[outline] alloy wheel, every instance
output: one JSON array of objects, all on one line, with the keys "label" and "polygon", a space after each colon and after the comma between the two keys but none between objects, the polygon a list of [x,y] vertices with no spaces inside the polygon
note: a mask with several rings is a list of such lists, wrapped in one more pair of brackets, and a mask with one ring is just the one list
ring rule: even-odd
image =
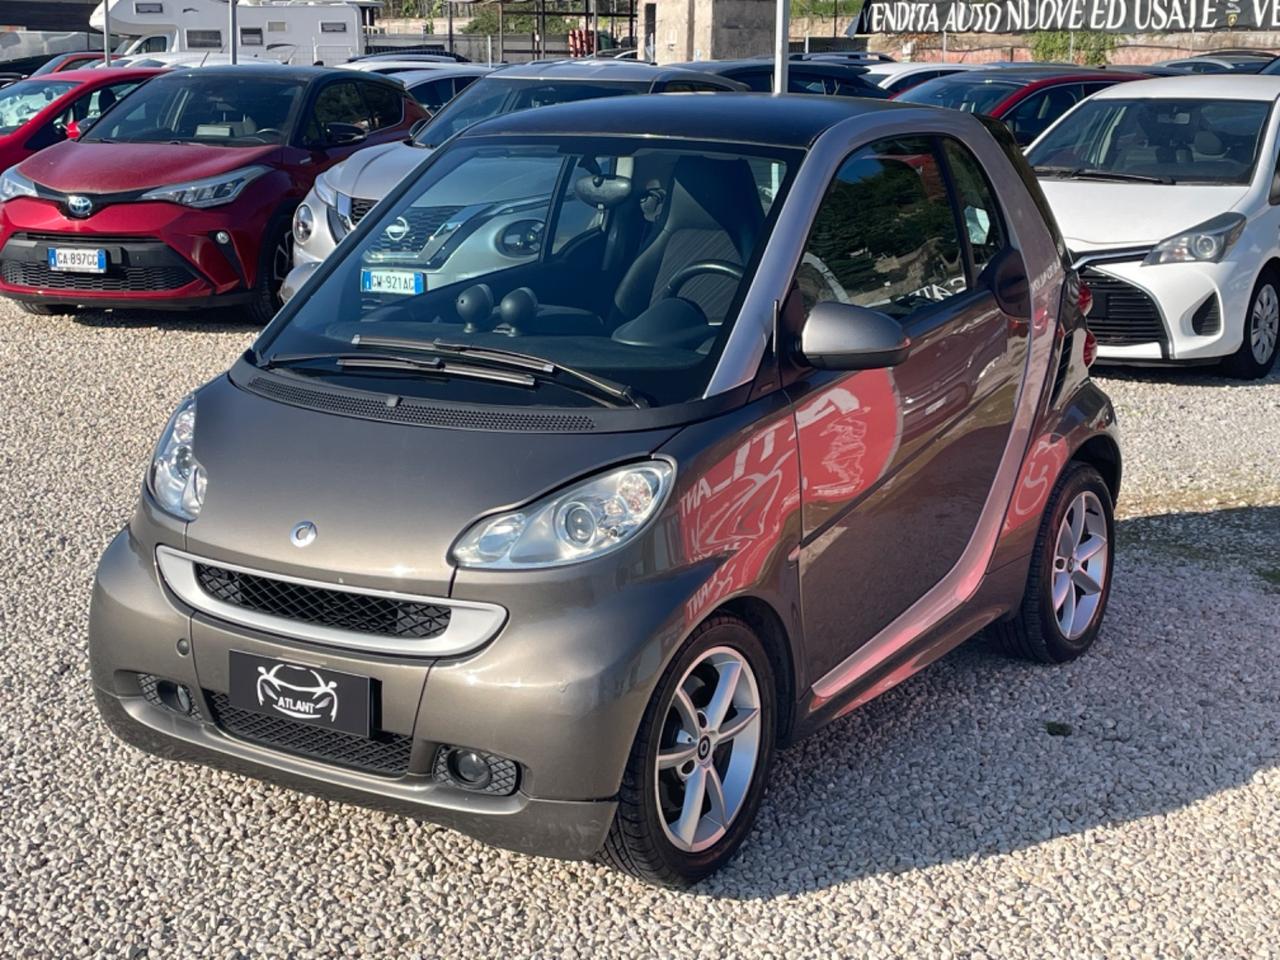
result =
[{"label": "alloy wheel", "polygon": [[1068,640],[1075,640],[1087,631],[1100,609],[1110,556],[1107,520],[1102,504],[1095,493],[1086,489],[1073,499],[1061,522],[1055,543],[1051,585],[1053,610],[1059,629]]},{"label": "alloy wheel", "polygon": [[666,710],[655,761],[654,778],[662,825],[668,840],[680,850],[693,854],[707,849],[723,837],[746,803],[761,750],[761,698],[755,674],[744,656],[728,646],[709,648],[686,670]]},{"label": "alloy wheel", "polygon": [[1255,361],[1263,365],[1268,363],[1280,339],[1280,299],[1274,286],[1269,283],[1264,283],[1259,290],[1251,309],[1249,336],[1252,353]]}]

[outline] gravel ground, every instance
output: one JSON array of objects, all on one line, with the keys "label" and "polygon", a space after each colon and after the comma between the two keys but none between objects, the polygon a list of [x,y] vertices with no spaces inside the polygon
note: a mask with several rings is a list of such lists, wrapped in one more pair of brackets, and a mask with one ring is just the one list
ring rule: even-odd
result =
[{"label": "gravel ground", "polygon": [[1067,668],[1044,669],[1003,660],[975,642],[781,757],[753,837],[729,869],[691,894],[653,891],[591,864],[564,864],[498,852],[443,829],[311,798],[221,773],[151,759],[114,740],[96,718],[90,696],[85,630],[92,573],[100,551],[129,514],[153,440],[181,395],[224,368],[253,336],[246,328],[97,318],[32,320],[0,302],[0,836],[0,954],[15,957],[726,957],[1257,958],[1280,955],[1280,556],[1280,377],[1246,387],[1187,373],[1105,377],[1122,414],[1127,443],[1125,520],[1112,608],[1096,652]]}]

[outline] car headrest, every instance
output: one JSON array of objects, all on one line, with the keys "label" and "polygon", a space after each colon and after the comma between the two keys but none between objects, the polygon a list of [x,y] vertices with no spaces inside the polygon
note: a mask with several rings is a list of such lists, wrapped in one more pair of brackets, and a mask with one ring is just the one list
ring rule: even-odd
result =
[{"label": "car headrest", "polygon": [[575,194],[579,200],[593,207],[610,209],[624,202],[631,194],[631,180],[626,177],[597,174],[589,174],[578,179],[574,185]]},{"label": "car headrest", "polygon": [[1208,156],[1221,156],[1227,151],[1221,137],[1209,130],[1201,130],[1195,134],[1193,145],[1196,153]]}]

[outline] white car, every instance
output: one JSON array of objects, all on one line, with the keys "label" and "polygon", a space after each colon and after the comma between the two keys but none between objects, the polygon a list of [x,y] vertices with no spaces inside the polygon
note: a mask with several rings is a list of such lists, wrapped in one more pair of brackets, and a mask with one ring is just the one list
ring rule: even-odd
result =
[{"label": "white car", "polygon": [[1280,76],[1208,75],[1129,82],[1100,91],[1068,112],[1029,148],[1028,154],[1081,275],[1095,295],[1089,324],[1099,343],[1099,359],[1121,363],[1221,362],[1224,373],[1239,378],[1265,377],[1275,362],[1280,326],[1280,177],[1277,166],[1277,135],[1280,130]]},{"label": "white car", "polygon": [[930,62],[909,63],[893,62],[873,62],[868,65],[864,78],[894,95],[923,82],[954,73],[985,67],[989,64],[973,64]]}]

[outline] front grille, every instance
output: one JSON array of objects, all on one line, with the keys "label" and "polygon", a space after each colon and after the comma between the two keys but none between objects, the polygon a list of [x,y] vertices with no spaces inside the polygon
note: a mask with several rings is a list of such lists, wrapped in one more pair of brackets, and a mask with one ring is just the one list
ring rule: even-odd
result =
[{"label": "front grille", "polygon": [[[411,207],[402,212],[395,220],[388,224],[370,247],[370,252],[375,255],[410,254],[419,254],[437,230],[462,208],[458,206]],[[388,232],[394,228],[396,233],[402,228],[405,232],[394,239]],[[354,200],[351,220],[356,223]]]},{"label": "front grille", "polygon": [[1202,336],[1217,333],[1221,328],[1221,320],[1218,300],[1215,295],[1211,295],[1195,312],[1191,320],[1191,325],[1194,333]]},{"label": "front grille", "polygon": [[377,201],[374,200],[352,197],[350,203],[350,213],[349,218],[352,225],[357,225],[370,210],[376,205]]},{"label": "front grille", "polygon": [[284,752],[315,759],[336,765],[387,776],[403,776],[408,769],[413,742],[411,737],[379,731],[369,738],[343,732],[318,728],[301,721],[261,714],[235,707],[226,694],[205,690],[206,695],[218,726],[232,736]]},{"label": "front grille", "polygon": [[1088,327],[1094,333],[1099,344],[1117,346],[1156,342],[1166,346],[1167,337],[1158,307],[1146,292],[1127,282],[1093,269],[1086,269],[1080,274],[1093,293],[1093,306],[1088,318]]},{"label": "front grille", "polygon": [[309,586],[204,564],[196,563],[194,569],[199,586],[214,599],[243,608],[295,621],[363,633],[407,639],[430,639],[443,634],[450,622],[450,608],[432,604]]},{"label": "front grille", "polygon": [[304,408],[324,410],[340,415],[423,426],[478,430],[555,433],[586,432],[596,429],[596,421],[590,415],[567,413],[526,413],[518,411],[461,409],[405,400],[389,407],[383,398],[309,389],[266,377],[254,377],[248,384],[248,388],[266,397]]},{"label": "front grille", "polygon": [[176,265],[158,265],[136,266],[110,265],[105,274],[70,273],[51,270],[45,263],[6,259],[3,263],[3,277],[6,284],[43,290],[61,290],[81,292],[133,292],[173,290],[185,286],[195,277],[190,270]]}]

